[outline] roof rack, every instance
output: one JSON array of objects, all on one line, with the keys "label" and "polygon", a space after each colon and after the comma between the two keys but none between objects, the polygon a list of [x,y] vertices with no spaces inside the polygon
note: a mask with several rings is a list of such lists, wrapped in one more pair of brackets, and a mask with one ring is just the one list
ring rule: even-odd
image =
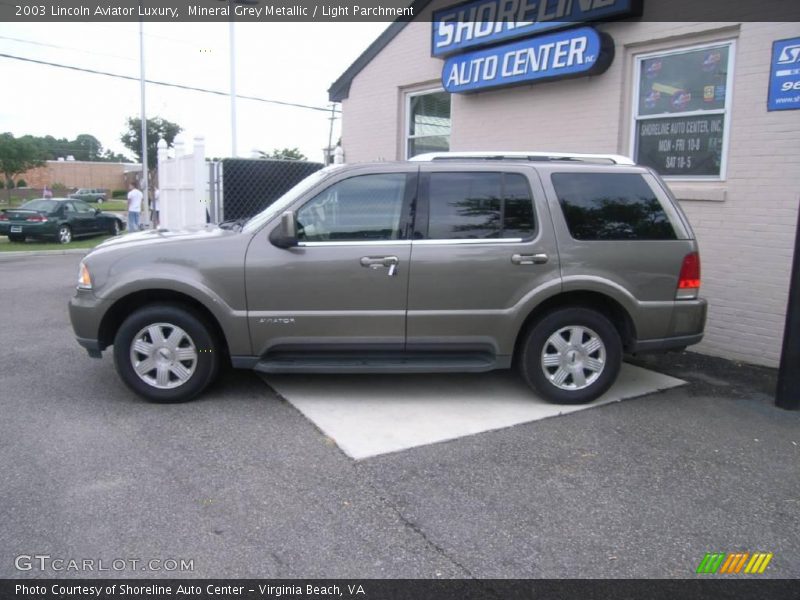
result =
[{"label": "roof rack", "polygon": [[590,154],[555,152],[493,151],[457,151],[455,152],[437,152],[421,154],[410,158],[409,161],[422,162],[449,160],[516,160],[539,161],[564,161],[587,162],[600,162],[624,165],[636,165],[631,158],[622,155],[610,154]]}]

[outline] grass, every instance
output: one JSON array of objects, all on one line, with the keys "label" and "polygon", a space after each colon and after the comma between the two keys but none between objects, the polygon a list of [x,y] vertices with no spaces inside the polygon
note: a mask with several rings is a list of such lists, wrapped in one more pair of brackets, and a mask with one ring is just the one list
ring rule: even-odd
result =
[{"label": "grass", "polygon": [[90,249],[113,236],[104,235],[90,238],[83,238],[74,241],[68,244],[61,244],[56,242],[33,240],[28,240],[24,243],[11,243],[6,236],[0,236],[0,252],[29,251],[54,250],[77,249]]}]

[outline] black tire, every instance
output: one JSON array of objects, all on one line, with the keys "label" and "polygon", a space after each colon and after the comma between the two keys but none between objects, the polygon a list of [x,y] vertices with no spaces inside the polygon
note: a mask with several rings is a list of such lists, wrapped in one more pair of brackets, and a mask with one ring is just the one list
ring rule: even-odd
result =
[{"label": "black tire", "polygon": [[118,236],[122,229],[121,222],[115,218],[109,226],[109,234],[113,236]]},{"label": "black tire", "polygon": [[73,234],[70,226],[66,224],[62,224],[59,228],[58,232],[56,235],[56,242],[63,244],[69,244],[73,239]]},{"label": "black tire", "polygon": [[[569,307],[552,311],[544,316],[530,328],[523,343],[519,365],[523,378],[537,392],[548,401],[559,404],[583,404],[591,402],[607,391],[616,380],[622,363],[622,344],[617,328],[602,314],[590,309],[579,307]],[[556,347],[562,340],[564,344],[561,351]],[[595,349],[599,341],[600,347]]]},{"label": "black tire", "polygon": [[[220,364],[219,345],[211,329],[200,315],[188,307],[172,304],[153,304],[137,310],[126,319],[116,333],[113,350],[115,367],[120,377],[129,388],[147,400],[159,403],[176,403],[191,400],[207,388],[217,376]],[[171,351],[184,350],[188,353],[194,348],[195,359],[182,361],[171,352],[167,345],[169,338],[162,337],[177,331],[176,335],[186,334],[190,344]],[[144,342],[146,348],[148,338],[155,348],[152,357],[153,369],[141,375],[136,371],[146,369],[148,354],[136,352],[133,348],[134,341]],[[163,344],[143,330],[155,328],[161,331]],[[180,366],[191,373],[183,382],[180,376]],[[169,372],[159,388],[159,379],[165,368]]]},{"label": "black tire", "polygon": [[27,236],[23,235],[17,235],[11,234],[7,236],[9,237],[8,238],[11,243],[24,243]]}]

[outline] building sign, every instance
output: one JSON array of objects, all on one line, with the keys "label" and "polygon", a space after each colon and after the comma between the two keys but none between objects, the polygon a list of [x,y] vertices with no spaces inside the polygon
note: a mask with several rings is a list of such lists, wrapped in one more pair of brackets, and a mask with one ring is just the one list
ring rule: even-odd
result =
[{"label": "building sign", "polygon": [[643,0],[475,0],[466,3],[434,11],[432,19],[432,56],[442,57],[472,48],[494,44],[506,40],[529,36],[590,21],[641,15]]},{"label": "building sign", "polygon": [[800,109],[800,38],[793,38],[774,42],[773,46],[769,87],[768,111]]},{"label": "building sign", "polygon": [[669,176],[719,176],[723,144],[724,114],[713,114],[637,121],[637,163],[653,167],[659,174]]},{"label": "building sign", "polygon": [[443,67],[442,78],[443,86],[448,93],[463,93],[519,84],[527,84],[564,78],[599,74],[605,71],[612,62],[614,54],[614,42],[607,34],[598,32],[590,27],[576,29],[554,33],[487,49],[470,52],[447,59]]}]

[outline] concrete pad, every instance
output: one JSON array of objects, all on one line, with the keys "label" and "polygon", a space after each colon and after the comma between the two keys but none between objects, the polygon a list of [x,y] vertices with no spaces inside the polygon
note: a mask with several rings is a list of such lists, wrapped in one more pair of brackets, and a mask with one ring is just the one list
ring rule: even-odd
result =
[{"label": "concrete pad", "polygon": [[564,406],[551,404],[536,396],[513,371],[500,371],[478,374],[345,375],[263,375],[265,382],[308,418],[352,458],[361,459],[574,412],[683,385],[684,381],[624,363],[617,383],[598,400],[588,405]]}]

